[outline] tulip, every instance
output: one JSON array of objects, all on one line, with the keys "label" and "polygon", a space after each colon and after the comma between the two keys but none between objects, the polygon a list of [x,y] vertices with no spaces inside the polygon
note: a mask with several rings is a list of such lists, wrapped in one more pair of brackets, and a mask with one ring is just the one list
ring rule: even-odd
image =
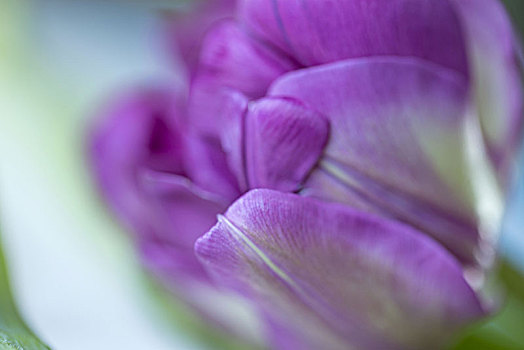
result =
[{"label": "tulip", "polygon": [[[167,89],[142,89],[125,96],[106,110],[92,134],[90,153],[99,185],[110,206],[133,233],[145,264],[179,296],[228,330],[276,349],[402,349],[441,348],[460,329],[493,312],[492,301],[485,297],[484,277],[493,264],[494,249],[522,130],[522,92],[515,39],[503,6],[494,0],[340,0],[336,1],[244,0],[237,3],[237,18],[214,21],[201,42],[202,28],[185,38],[201,49],[198,63],[188,55],[189,96]],[[244,302],[243,313],[253,322],[241,322],[234,312],[207,301],[210,297]]]}]

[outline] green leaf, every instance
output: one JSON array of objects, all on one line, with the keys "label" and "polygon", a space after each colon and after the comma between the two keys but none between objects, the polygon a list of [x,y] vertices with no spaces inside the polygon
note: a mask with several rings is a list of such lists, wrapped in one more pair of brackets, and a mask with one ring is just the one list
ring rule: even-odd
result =
[{"label": "green leaf", "polygon": [[43,344],[32,332],[27,326],[21,317],[17,310],[13,299],[10,290],[6,268],[1,245],[0,246],[0,350],[49,350],[50,348]]},{"label": "green leaf", "polygon": [[501,308],[494,316],[475,326],[467,331],[451,350],[480,350],[484,349],[495,350],[519,350],[524,349],[524,275],[508,262],[502,261],[497,270],[495,283],[499,285],[503,292]]},{"label": "green leaf", "polygon": [[508,12],[513,19],[516,29],[518,29],[521,35],[524,33],[524,2],[521,0],[504,0],[503,2],[506,7]]}]

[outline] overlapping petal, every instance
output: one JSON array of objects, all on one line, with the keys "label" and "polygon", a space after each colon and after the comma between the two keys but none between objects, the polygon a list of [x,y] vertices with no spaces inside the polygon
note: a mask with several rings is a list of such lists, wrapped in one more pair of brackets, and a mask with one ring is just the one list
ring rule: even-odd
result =
[{"label": "overlapping petal", "polygon": [[448,0],[343,0],[331,1],[269,0],[242,0],[239,4],[241,18],[250,30],[292,56],[303,65],[308,66],[332,62],[352,58],[382,55],[411,56],[421,58],[454,70],[466,76],[468,72],[466,53],[462,32],[461,25],[455,12]]},{"label": "overlapping petal", "polygon": [[177,94],[169,92],[163,89],[146,89],[127,94],[105,109],[100,119],[92,130],[89,147],[89,154],[94,170],[94,174],[105,197],[120,218],[133,229],[146,225],[143,214],[148,211],[147,204],[143,199],[139,187],[138,173],[140,169],[146,168],[178,174],[183,174],[183,137],[176,126],[180,108],[177,98]]},{"label": "overlapping petal", "polygon": [[266,98],[250,104],[246,118],[246,159],[249,188],[267,188],[279,190],[285,192],[293,192],[299,190],[301,185],[318,161],[328,140],[329,128],[327,120],[317,112],[309,109],[296,101],[287,99],[275,98]]},{"label": "overlapping petal", "polygon": [[347,207],[269,190],[254,190],[235,202],[213,228],[197,242],[196,252],[207,269],[217,280],[252,296],[283,322],[292,328],[315,349],[345,349],[351,346],[368,349],[420,349],[429,344],[442,344],[453,331],[484,314],[480,301],[463,277],[462,267],[450,254],[428,237],[412,228],[351,209]]},{"label": "overlapping petal", "polygon": [[194,245],[198,237],[200,237],[216,223],[217,214],[224,212],[229,204],[222,196],[203,190],[186,178],[170,174],[147,171],[140,176],[149,201],[148,207],[150,215],[148,221],[152,226],[152,234],[146,235],[143,231],[138,240],[138,247],[144,264],[154,276],[160,280],[167,289],[200,313],[205,320],[219,329],[235,336],[250,344],[263,345],[262,330],[263,326],[259,317],[257,304],[240,297],[228,290],[218,287],[211,279],[194,253]]},{"label": "overlapping petal", "polygon": [[233,17],[236,0],[198,0],[188,3],[186,7],[170,13],[167,19],[168,37],[170,49],[183,60],[191,76],[196,68],[202,42],[211,25],[221,20]]},{"label": "overlapping petal", "polygon": [[264,95],[270,83],[280,75],[296,67],[287,59],[251,37],[234,21],[223,21],[210,30],[203,43],[199,64],[199,75],[207,75],[208,79],[213,80],[218,84],[236,89],[251,98],[258,98]]},{"label": "overlapping petal", "polygon": [[[456,72],[420,60],[409,58],[387,57],[343,61],[291,73],[276,81],[270,90],[270,95],[292,97],[325,115],[331,123],[331,137],[318,170],[323,174],[313,174],[310,182],[305,185],[307,192],[322,198],[332,199],[365,208],[403,220],[433,235],[463,259],[471,261],[479,238],[476,208],[478,197],[473,179],[480,174],[472,172],[468,148],[468,97],[466,80]],[[347,190],[340,194],[340,188]]]},{"label": "overlapping petal", "polygon": [[[144,89],[126,95],[104,111],[102,118],[93,130],[89,151],[96,176],[103,195],[121,220],[128,225],[149,264],[159,267],[168,275],[194,279],[209,280],[192,252],[193,243],[215,223],[217,214],[223,211],[239,193],[229,194],[236,189],[226,188],[229,173],[225,161],[213,152],[216,148],[187,131],[183,124],[183,111],[178,94],[164,89]],[[201,181],[215,192],[207,191],[198,185]],[[166,258],[165,251],[178,252]],[[199,169],[198,176],[192,177],[195,167]]]},{"label": "overlapping petal", "polygon": [[221,124],[218,132],[221,146],[226,155],[226,159],[230,169],[235,176],[239,185],[240,190],[243,194],[248,188],[245,165],[245,118],[248,106],[248,98],[240,92],[228,91],[224,91],[221,98],[223,98],[221,111],[222,115],[221,120]]},{"label": "overlapping petal", "polygon": [[197,238],[207,231],[216,221],[216,215],[224,211],[229,203],[222,197],[202,189],[184,177],[170,174],[151,171],[146,171],[139,175],[143,191],[149,201],[150,211],[153,213],[149,219],[155,234],[154,236],[149,238],[154,241],[160,240],[168,246],[175,247],[185,252],[192,248]]},{"label": "overlapping petal", "polygon": [[227,159],[227,155],[221,147],[220,140],[200,135],[191,135],[188,131],[186,142],[188,145],[186,155],[186,167],[188,176],[195,184],[208,191],[214,193],[231,202],[241,194],[239,184],[234,173],[230,170]]},{"label": "overlapping petal", "polygon": [[493,0],[453,0],[460,16],[465,30],[469,50],[471,74],[475,91],[475,98],[482,128],[491,156],[499,173],[501,183],[506,187],[508,186],[508,177],[522,136],[524,116],[523,112],[521,75],[517,55],[517,44],[510,20],[501,2]]},{"label": "overlapping petal", "polygon": [[227,95],[231,91],[241,93],[251,100],[264,96],[269,85],[278,77],[284,73],[296,68],[290,61],[249,36],[233,21],[224,21],[214,27],[208,34],[203,44],[196,76],[191,86],[190,107],[190,120],[200,131],[217,134],[216,128],[221,126],[224,104],[228,104]]}]

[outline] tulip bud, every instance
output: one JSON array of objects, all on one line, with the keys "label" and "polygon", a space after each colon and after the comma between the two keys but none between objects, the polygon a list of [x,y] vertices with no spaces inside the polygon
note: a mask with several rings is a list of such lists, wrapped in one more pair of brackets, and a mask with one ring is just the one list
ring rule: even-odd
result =
[{"label": "tulip bud", "polygon": [[245,338],[280,349],[417,349],[442,347],[457,331],[492,312],[491,304],[483,296],[483,276],[490,270],[516,153],[522,137],[522,91],[513,29],[501,4],[494,0],[338,0],[334,1],[240,0],[234,19],[229,7],[204,5],[188,18],[175,20],[180,46],[189,73],[188,96],[163,90],[142,90],[107,111],[92,136],[91,157],[102,191],[113,209],[134,233],[146,265],[181,297],[233,333],[246,335],[246,323],[235,321],[227,311],[203,301],[217,295],[245,302],[256,331]]}]

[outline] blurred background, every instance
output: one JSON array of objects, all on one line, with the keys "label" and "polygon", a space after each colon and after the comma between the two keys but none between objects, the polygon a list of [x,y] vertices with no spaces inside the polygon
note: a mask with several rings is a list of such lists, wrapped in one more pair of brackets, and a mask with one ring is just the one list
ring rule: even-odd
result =
[{"label": "blurred background", "polygon": [[[98,107],[118,90],[149,81],[172,82],[179,78],[175,63],[167,50],[159,18],[164,9],[178,6],[176,1],[144,0],[0,0],[0,228],[13,291],[21,313],[33,330],[54,349],[206,349],[211,347],[168,321],[166,313],[151,296],[151,291],[128,240],[100,203],[92,185],[84,159],[84,135]],[[510,201],[500,248],[501,254],[514,266],[524,272],[524,177],[520,176]],[[518,27],[524,34],[524,0],[507,0],[506,4]],[[520,167],[524,169],[524,151]]]}]

